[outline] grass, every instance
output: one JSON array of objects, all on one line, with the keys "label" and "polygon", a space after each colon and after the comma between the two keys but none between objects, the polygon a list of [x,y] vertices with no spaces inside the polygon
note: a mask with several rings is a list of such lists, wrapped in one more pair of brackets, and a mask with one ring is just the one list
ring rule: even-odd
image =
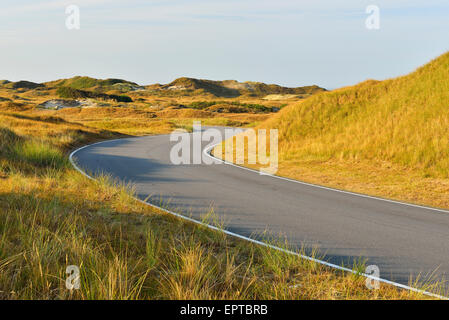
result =
[{"label": "grass", "polygon": [[[102,80],[85,77],[74,77],[45,83],[38,88],[26,90],[14,90],[0,83],[0,110],[20,116],[32,117],[36,119],[44,117],[50,117],[73,123],[77,123],[85,128],[98,129],[128,135],[139,135],[166,132],[179,126],[179,122],[187,122],[199,119],[210,124],[241,126],[254,126],[271,116],[270,110],[275,111],[285,105],[284,101],[270,102],[270,106],[265,106],[266,101],[257,97],[222,98],[217,106],[216,97],[206,94],[197,94],[190,96],[180,95],[170,90],[158,90],[173,93],[170,97],[161,97],[148,88],[141,87],[136,91],[127,91],[127,96],[120,95],[123,91],[119,86],[129,86],[135,88],[137,84],[118,79],[110,79]],[[60,110],[46,110],[43,106],[47,102],[58,98],[71,99],[84,99],[83,107],[65,108],[57,108]],[[197,108],[183,108],[179,106],[194,106],[204,103],[210,105],[213,100],[212,108],[201,110]]]},{"label": "grass", "polygon": [[69,164],[65,155],[58,149],[49,145],[42,141],[35,141],[29,140],[22,144],[16,144],[14,148],[15,156],[23,161],[27,162],[31,164],[39,167],[62,168],[67,167]]},{"label": "grass", "polygon": [[447,103],[449,99],[449,53],[447,53],[408,75],[394,79],[379,81],[370,80],[357,85],[315,95],[301,102],[286,107],[257,128],[279,129],[279,167],[278,174],[308,182],[398,200],[444,208],[449,208],[449,140],[447,132],[449,124],[449,111]]},{"label": "grass", "polygon": [[[201,120],[204,125],[235,126],[254,126],[261,122],[270,116],[266,114],[222,114],[190,109],[175,109],[167,108],[160,111],[149,111],[148,108],[139,108],[123,107],[119,108],[109,107],[101,107],[97,108],[69,108],[57,111],[50,110],[37,112],[40,115],[45,115],[48,117],[56,117],[80,124],[93,129],[97,129],[129,135],[139,135],[161,133],[168,133],[180,127],[185,128],[192,125],[193,121]],[[33,110],[32,115],[36,114]]]},{"label": "grass", "polygon": [[[367,290],[363,277],[330,269],[313,262],[227,236],[223,233],[181,220],[136,201],[132,186],[122,184],[105,175],[97,176],[95,181],[87,179],[67,164],[67,153],[74,148],[93,141],[124,136],[116,132],[85,125],[79,119],[73,122],[42,113],[38,116],[31,112],[0,112],[0,233],[0,299],[422,299],[427,297],[384,285],[378,290]],[[71,265],[79,266],[81,273],[81,289],[70,291],[65,288],[66,268]],[[216,221],[210,215],[207,221]]]}]

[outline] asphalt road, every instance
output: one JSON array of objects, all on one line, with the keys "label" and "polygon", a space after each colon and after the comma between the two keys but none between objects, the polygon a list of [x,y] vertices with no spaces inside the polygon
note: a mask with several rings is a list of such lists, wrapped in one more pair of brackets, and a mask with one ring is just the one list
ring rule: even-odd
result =
[{"label": "asphalt road", "polygon": [[226,229],[244,236],[261,239],[265,230],[276,236],[286,237],[290,245],[297,247],[305,246],[307,250],[318,248],[319,252],[326,255],[324,260],[339,265],[344,264],[351,267],[353,262],[363,257],[368,265],[374,264],[380,267],[380,277],[406,285],[419,274],[425,280],[431,275],[438,279],[449,278],[449,213],[428,208],[423,208],[371,198],[265,176],[226,164],[172,165],[169,156],[172,145],[167,134],[102,142],[80,150],[73,156],[80,167],[90,173],[104,172],[135,185],[139,197],[157,205],[162,205],[171,210],[199,220],[212,209],[225,223]]}]

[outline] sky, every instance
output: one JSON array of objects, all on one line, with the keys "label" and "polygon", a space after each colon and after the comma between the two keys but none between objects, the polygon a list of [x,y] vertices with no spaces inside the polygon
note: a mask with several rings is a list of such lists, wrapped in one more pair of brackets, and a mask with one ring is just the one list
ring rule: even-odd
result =
[{"label": "sky", "polygon": [[[330,89],[351,85],[369,79],[381,80],[406,74],[449,50],[449,0],[221,0],[167,0],[163,1],[141,0],[0,0],[0,79],[42,82],[80,75],[101,78],[121,78],[142,84],[167,83],[181,76],[217,80],[234,79],[240,81],[256,81],[278,84],[291,87],[315,84]],[[66,7],[70,5],[77,5],[80,11],[80,30],[66,28]],[[371,4],[379,7],[379,29],[368,29],[365,22],[370,15],[365,9]]]}]

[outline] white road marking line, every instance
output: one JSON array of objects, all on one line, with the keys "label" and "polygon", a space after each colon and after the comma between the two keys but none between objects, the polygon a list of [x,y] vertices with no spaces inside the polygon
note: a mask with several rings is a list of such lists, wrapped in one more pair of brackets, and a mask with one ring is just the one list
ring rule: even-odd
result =
[{"label": "white road marking line", "polygon": [[223,160],[211,155],[212,149],[218,145],[219,143],[208,148],[203,150],[204,153],[211,158],[222,163],[252,172],[257,173],[260,175],[267,176],[278,179],[308,186],[317,188],[356,196],[371,199],[397,204],[423,209],[440,212],[444,213],[449,214],[449,210],[442,209],[425,206],[408,203],[389,199],[362,194],[333,188],[323,186],[305,182],[267,173],[261,172],[260,171],[245,167]]}]

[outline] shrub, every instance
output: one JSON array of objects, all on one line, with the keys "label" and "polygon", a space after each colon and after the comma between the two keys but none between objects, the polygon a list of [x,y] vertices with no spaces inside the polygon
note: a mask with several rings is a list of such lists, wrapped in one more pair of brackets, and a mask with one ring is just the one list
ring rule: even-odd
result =
[{"label": "shrub", "polygon": [[[234,110],[240,110],[237,112],[242,112],[246,109],[253,112],[261,112],[263,113],[268,112],[272,112],[276,109],[273,107],[269,107],[259,104],[253,104],[241,103],[238,101],[229,101],[231,102],[223,101],[195,101],[188,105],[189,108],[197,109],[202,110],[213,106],[220,105],[230,105],[227,109],[231,110],[233,108],[230,106],[238,107]],[[232,112],[234,111],[229,111]]]},{"label": "shrub", "polygon": [[59,87],[56,92],[59,97],[61,98],[72,99],[87,98],[91,97],[91,93],[89,92],[69,87]]},{"label": "shrub", "polygon": [[89,91],[81,90],[63,86],[57,89],[57,93],[60,98],[71,99],[84,99],[89,98],[96,99],[109,100],[113,100],[117,102],[130,102],[134,101],[128,96],[124,95],[110,95],[102,93],[98,93]]},{"label": "shrub", "polygon": [[123,102],[128,103],[126,102],[131,102],[133,101],[129,96],[123,95],[109,95],[110,99],[114,100],[118,102]]}]

